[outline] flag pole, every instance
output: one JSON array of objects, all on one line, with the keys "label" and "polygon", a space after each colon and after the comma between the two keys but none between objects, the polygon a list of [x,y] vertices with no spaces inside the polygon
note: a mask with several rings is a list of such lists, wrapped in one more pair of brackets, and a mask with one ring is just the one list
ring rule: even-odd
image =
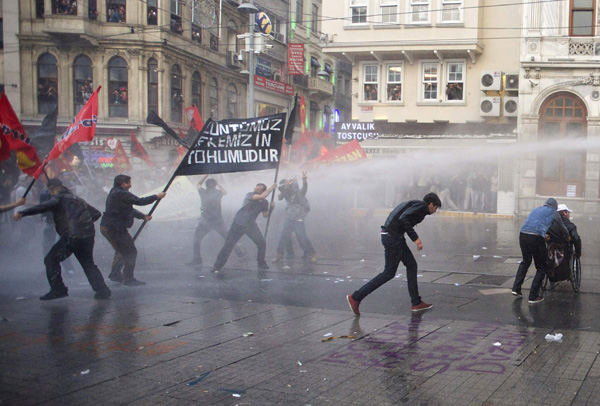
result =
[{"label": "flag pole", "polygon": [[[37,178],[34,177],[32,181],[26,190],[22,198],[25,198],[28,194],[37,179]],[[44,163],[43,163],[41,168],[40,171],[43,171],[45,174],[45,168],[47,164],[47,163],[44,159]],[[47,178],[47,175],[46,176]]]},{"label": "flag pole", "polygon": [[[165,186],[162,192],[166,192],[174,180],[177,175],[177,169],[180,167],[177,167],[173,174]],[[133,237],[134,242],[135,241],[148,221],[144,219],[143,223],[140,226]],[[156,201],[147,215],[152,215],[155,210],[162,199]],[[189,156],[192,150],[189,146],[185,145],[186,148],[188,148],[188,151],[182,160],[183,163]],[[192,145],[196,145],[201,134],[202,133],[198,132],[198,136]]]}]

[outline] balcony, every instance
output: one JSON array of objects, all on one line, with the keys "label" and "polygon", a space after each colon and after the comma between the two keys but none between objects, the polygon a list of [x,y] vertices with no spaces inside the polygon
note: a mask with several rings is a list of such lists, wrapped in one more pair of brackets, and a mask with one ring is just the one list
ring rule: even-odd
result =
[{"label": "balcony", "polygon": [[309,93],[316,95],[325,97],[333,95],[333,84],[327,81],[321,79],[317,77],[308,77],[308,89]]},{"label": "balcony", "polygon": [[42,30],[44,33],[59,37],[67,41],[70,41],[82,39],[86,40],[93,45],[98,45],[94,37],[98,36],[99,25],[97,22],[89,19],[77,16],[67,16],[58,14],[44,15],[44,25]]}]

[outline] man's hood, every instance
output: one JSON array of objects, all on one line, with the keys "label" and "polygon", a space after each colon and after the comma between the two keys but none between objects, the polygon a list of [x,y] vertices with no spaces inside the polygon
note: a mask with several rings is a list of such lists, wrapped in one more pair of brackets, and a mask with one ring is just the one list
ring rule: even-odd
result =
[{"label": "man's hood", "polygon": [[557,201],[553,198],[548,198],[544,205],[547,206],[552,207],[556,212],[558,206]]}]

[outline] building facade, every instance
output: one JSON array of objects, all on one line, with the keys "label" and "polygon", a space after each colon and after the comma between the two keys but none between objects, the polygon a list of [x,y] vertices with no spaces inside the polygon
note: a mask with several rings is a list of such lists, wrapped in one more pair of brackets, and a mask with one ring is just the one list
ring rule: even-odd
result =
[{"label": "building facade", "polygon": [[522,157],[520,161],[519,182],[519,210],[526,212],[539,205],[550,195],[579,213],[596,214],[600,212],[600,155],[596,146],[600,136],[600,68],[599,5],[596,0],[577,2],[530,3],[523,7],[520,63],[519,110],[519,141],[524,145],[543,146]]},{"label": "building facade", "polygon": [[[358,140],[370,157],[402,160],[407,153],[465,150],[481,147],[482,154],[494,149],[496,143],[516,143],[518,89],[509,78],[518,78],[519,70],[520,20],[521,4],[508,5],[499,1],[457,0],[424,1],[408,0],[345,0],[324,3],[323,15],[340,17],[323,19],[322,28],[329,40],[323,47],[325,53],[350,63],[352,67],[352,122],[375,129],[376,139],[367,135]],[[499,177],[499,189],[490,211],[513,214],[516,206],[514,161],[509,157],[492,157],[485,162],[485,168],[480,164],[472,171],[485,171],[487,178]],[[337,141],[350,141],[351,137]]]}]

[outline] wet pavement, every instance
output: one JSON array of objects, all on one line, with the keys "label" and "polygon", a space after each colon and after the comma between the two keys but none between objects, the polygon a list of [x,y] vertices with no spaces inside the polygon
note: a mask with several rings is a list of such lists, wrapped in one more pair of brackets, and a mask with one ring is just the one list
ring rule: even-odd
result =
[{"label": "wet pavement", "polygon": [[[545,302],[529,306],[526,297],[534,270],[532,266],[524,285],[524,300],[511,296],[510,289],[520,256],[517,238],[522,219],[479,216],[455,217],[435,215],[417,227],[426,249],[415,255],[419,264],[419,286],[423,299],[434,304],[432,310],[411,314],[402,265],[396,278],[362,301],[360,318],[352,315],[344,298],[383,268],[383,250],[377,238],[378,217],[364,224],[354,218],[346,232],[329,233],[327,219],[306,224],[309,234],[320,255],[315,264],[292,258],[259,272],[253,259],[232,257],[220,274],[208,272],[222,241],[218,235],[203,245],[205,266],[197,269],[182,265],[191,258],[189,247],[194,225],[150,224],[138,243],[139,259],[135,275],[149,285],[131,288],[108,282],[114,294],[109,301],[96,300],[79,267],[64,276],[70,297],[44,303],[37,298],[48,290],[36,233],[31,247],[23,247],[15,237],[22,230],[0,225],[2,264],[0,291],[0,405],[124,405],[330,405],[600,405],[600,321],[596,315],[600,302],[600,259],[595,249],[599,240],[595,219],[573,218],[583,238],[583,278],[580,293],[574,293],[567,280],[545,294]],[[96,260],[106,277],[111,257],[107,243],[97,233]],[[271,223],[267,251],[273,258],[280,224]],[[546,334],[563,333],[562,342],[546,342]],[[241,240],[250,258],[256,251],[249,240]]]}]

